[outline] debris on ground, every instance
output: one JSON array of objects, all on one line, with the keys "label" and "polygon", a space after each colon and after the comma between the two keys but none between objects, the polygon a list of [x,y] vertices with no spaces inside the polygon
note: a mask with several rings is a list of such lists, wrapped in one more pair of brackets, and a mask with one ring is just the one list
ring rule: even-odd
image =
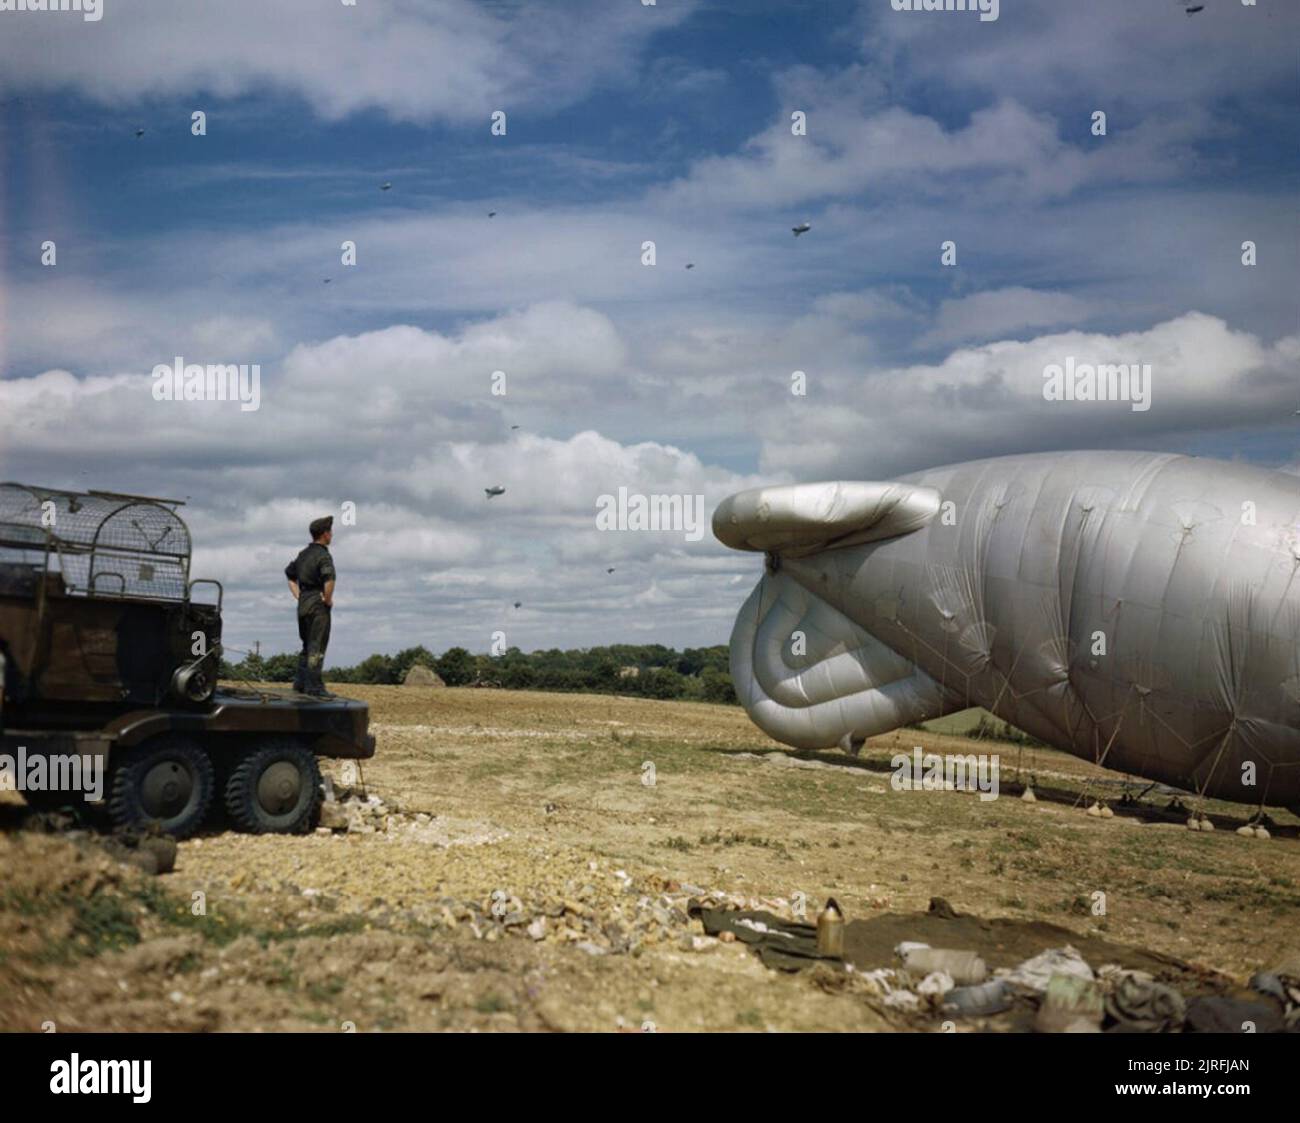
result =
[{"label": "debris on ground", "polygon": [[[970,1019],[980,1028],[1060,1033],[1091,1032],[1241,1032],[1242,1024],[1253,1024],[1256,1033],[1300,1029],[1300,955],[1252,978],[1253,997],[1232,996],[1230,981],[1168,957],[1077,937],[1073,939],[1106,958],[1095,971],[1073,943],[1050,946],[1020,958],[1030,942],[1066,932],[1054,926],[1001,919],[988,920],[958,913],[944,898],[934,898],[927,914],[879,916],[843,924],[841,956],[828,955],[818,947],[817,927],[769,913],[691,903],[689,911],[710,936],[730,936],[754,948],[765,965],[784,971],[822,970],[835,965],[860,981],[865,999],[905,1021],[897,1028],[920,1028],[918,1022],[938,1017]],[[889,951],[890,966],[883,963],[882,935],[906,929],[919,938],[897,940]],[[974,947],[931,946],[937,930],[947,927],[953,944],[970,942]]]}]

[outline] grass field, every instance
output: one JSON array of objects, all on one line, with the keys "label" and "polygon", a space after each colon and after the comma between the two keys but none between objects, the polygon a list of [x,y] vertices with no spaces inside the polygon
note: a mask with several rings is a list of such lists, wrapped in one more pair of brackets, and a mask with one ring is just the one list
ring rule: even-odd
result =
[{"label": "grass field", "polygon": [[[896,751],[993,752],[1000,747],[928,730],[907,730],[870,741],[862,755],[783,752],[733,707],[595,696],[461,689],[342,687],[371,703],[379,753],[363,766],[365,788],[384,802],[374,833],[255,837],[217,831],[181,844],[175,872],[153,880],[108,858],[92,837],[24,830],[14,794],[2,795],[4,882],[0,895],[0,1028],[34,1030],[47,1020],[64,1029],[622,1029],[885,1029],[892,1024],[860,991],[817,972],[788,977],[768,970],[742,945],[708,942],[681,911],[688,896],[702,894],[788,912],[802,896],[814,912],[832,894],[850,917],[923,910],[933,895],[974,914],[1039,919],[1169,954],[1241,980],[1298,939],[1300,852],[1292,816],[1270,842],[1130,818],[1094,819],[1066,802],[979,799],[967,793],[892,790],[889,759]],[[1001,746],[1004,784],[1018,763],[1047,786],[1117,796],[1117,778],[1056,752]],[[1211,812],[1244,820],[1245,809],[1212,804]],[[1097,892],[1105,894],[1105,916],[1093,912]],[[325,765],[342,782],[340,762]]]}]

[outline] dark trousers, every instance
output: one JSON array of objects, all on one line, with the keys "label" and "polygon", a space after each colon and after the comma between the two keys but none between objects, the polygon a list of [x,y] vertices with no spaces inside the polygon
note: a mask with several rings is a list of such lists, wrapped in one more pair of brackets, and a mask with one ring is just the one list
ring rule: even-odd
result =
[{"label": "dark trousers", "polygon": [[299,600],[298,627],[302,646],[293,688],[300,692],[322,692],[324,688],[322,673],[326,649],[329,641],[331,621],[331,609],[316,595],[306,604],[302,603],[305,597]]}]

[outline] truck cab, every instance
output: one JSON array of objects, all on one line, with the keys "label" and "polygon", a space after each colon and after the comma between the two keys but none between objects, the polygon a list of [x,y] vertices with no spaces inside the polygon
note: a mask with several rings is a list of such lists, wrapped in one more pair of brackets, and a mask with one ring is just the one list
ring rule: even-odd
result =
[{"label": "truck cab", "polygon": [[[318,756],[366,759],[375,753],[366,703],[342,698],[320,699],[263,686],[219,684],[223,589],[219,582],[190,577],[191,541],[179,501],[103,491],[82,492],[0,483],[0,751],[33,766],[16,770],[15,782],[29,804],[43,808],[99,802],[115,827],[137,827],[151,822],[181,838],[224,816],[237,827],[254,832],[303,832],[315,825],[321,794]],[[71,776],[98,776],[100,799],[53,781]]]}]

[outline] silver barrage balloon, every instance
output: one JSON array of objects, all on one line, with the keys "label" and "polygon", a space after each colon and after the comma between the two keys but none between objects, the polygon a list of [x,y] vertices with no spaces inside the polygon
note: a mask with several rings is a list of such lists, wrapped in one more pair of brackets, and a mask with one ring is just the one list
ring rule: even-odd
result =
[{"label": "silver barrage balloon", "polygon": [[975,705],[1054,746],[1106,767],[1227,800],[1300,808],[1300,477],[1251,466],[1168,454],[1071,452],[1006,457],[932,469],[889,482],[840,482],[760,488],[731,495],[714,512],[713,533],[728,547],[767,553],[766,572],[740,612],[731,639],[731,670],[738,696],[755,723],[778,741],[801,748],[858,747],[865,738]]}]

